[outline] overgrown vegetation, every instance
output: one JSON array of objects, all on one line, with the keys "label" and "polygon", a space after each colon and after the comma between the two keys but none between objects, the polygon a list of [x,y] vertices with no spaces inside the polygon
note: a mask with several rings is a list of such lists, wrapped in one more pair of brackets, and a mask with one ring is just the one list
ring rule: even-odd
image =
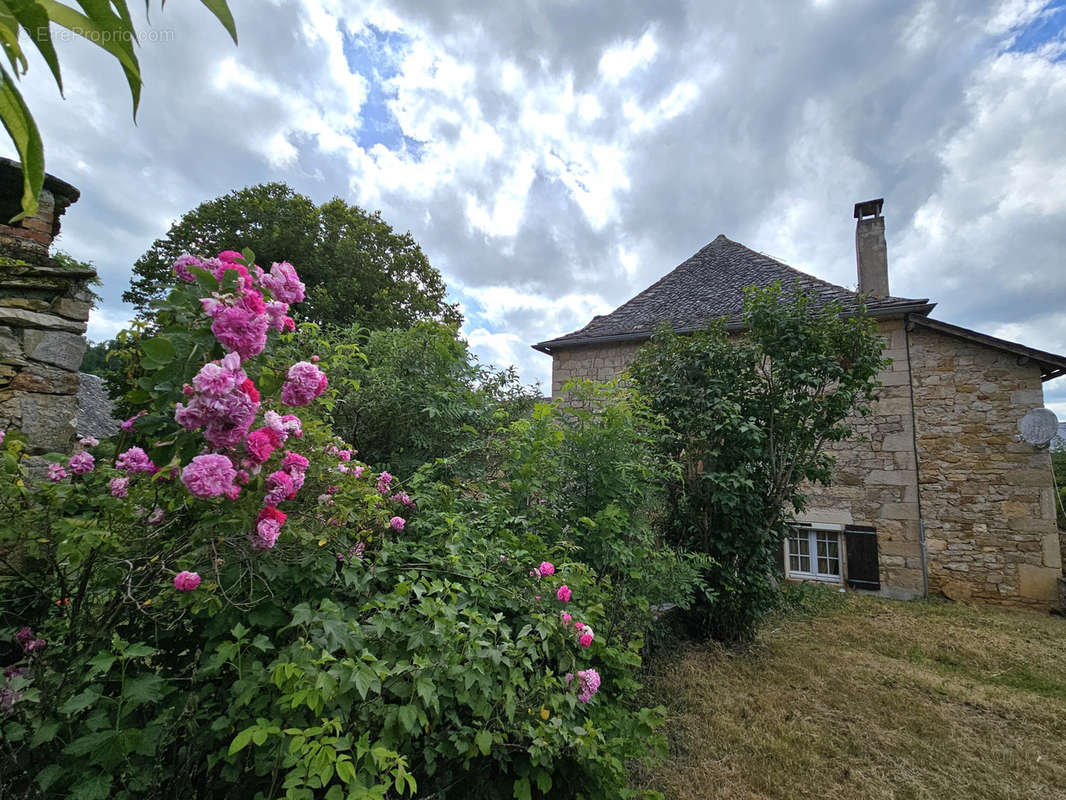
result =
[{"label": "overgrown vegetation", "polygon": [[843,317],[837,304],[820,306],[813,295],[776,286],[748,291],[743,315],[744,333],[733,336],[722,319],[707,331],[681,336],[664,329],[640,352],[630,371],[652,409],[666,421],[657,443],[666,457],[681,463],[683,469],[669,484],[666,529],[671,544],[705,553],[716,563],[707,576],[708,593],[694,622],[700,631],[731,642],[751,638],[761,617],[774,605],[773,571],[788,521],[805,508],[803,482],[828,483],[833,460],[825,445],[850,435],[849,416],[867,414],[878,387],[876,376],[884,364],[874,322],[865,316]]},{"label": "overgrown vegetation", "polygon": [[[554,474],[526,475],[522,448],[538,452],[545,468],[573,465],[577,451],[561,409],[544,407],[532,429],[524,419],[502,427],[491,448],[498,456],[472,472],[426,468],[407,485],[359,460],[326,424],[344,390],[326,390],[333,352],[294,363],[281,358],[300,338],[286,312],[304,293],[292,268],[276,267],[266,275],[231,251],[218,259],[179,261],[182,282],[159,308],[156,336],[139,340],[141,375],[125,400],[140,409],[114,441],[90,442],[70,458],[56,454],[43,482],[28,474],[18,435],[5,436],[0,487],[0,606],[5,674],[0,693],[0,784],[23,797],[201,797],[376,798],[412,796],[471,798],[626,797],[627,763],[661,753],[661,711],[642,704],[638,674],[648,618],[647,579],[678,565],[670,586],[655,586],[656,597],[685,604],[685,559],[651,545],[649,493],[628,492],[647,459],[631,446],[604,457],[605,483],[559,482]],[[583,556],[575,528],[624,512],[638,528],[602,526],[602,534],[635,551],[618,563],[613,552]],[[637,441],[624,412],[598,428],[600,439]],[[529,502],[549,488],[571,493],[551,518]]]},{"label": "overgrown vegetation", "polygon": [[361,328],[333,329],[312,338],[318,351],[335,365],[330,377],[341,389],[328,417],[333,431],[357,448],[365,461],[402,474],[410,474],[422,465],[473,450],[508,422],[528,415],[538,397],[533,390],[521,384],[514,369],[498,370],[479,363],[454,325],[426,320],[409,327],[370,331]]},{"label": "overgrown vegetation", "polygon": [[1057,508],[1058,524],[1060,528],[1066,530],[1066,449],[1059,449],[1051,453],[1051,457],[1055,482],[1057,489]]},{"label": "overgrown vegetation", "polygon": [[749,296],[745,337],[732,339],[721,325],[686,339],[663,331],[634,367],[635,384],[568,384],[565,400],[538,404],[512,373],[478,365],[452,323],[424,319],[382,330],[298,322],[291,314],[309,291],[288,262],[260,270],[249,251],[176,258],[168,296],[105,349],[115,351],[102,369],[130,417],[110,442],[84,441],[72,457],[56,455],[45,476],[33,475],[17,434],[2,440],[4,480],[0,484],[0,660],[7,669],[0,690],[0,784],[36,798],[393,798],[610,798],[647,795],[628,786],[630,770],[663,754],[663,708],[647,704],[640,670],[649,647],[677,644],[663,611],[690,612],[699,633],[744,640],[773,603],[772,558],[788,505],[802,508],[801,480],[825,480],[831,463],[823,444],[847,434],[846,417],[871,399],[881,351],[869,324],[770,289]]},{"label": "overgrown vegetation", "polygon": [[871,800],[931,800],[944,797],[1003,800],[1058,796],[1066,782],[1066,757],[1060,744],[1066,736],[1066,666],[1061,655],[1066,623],[1059,617],[929,601],[903,603],[806,588],[800,609],[772,617],[746,652],[710,647],[690,648],[656,664],[648,691],[669,708],[670,759],[657,769],[640,775],[637,782],[679,800],[787,800],[794,798],[859,797]]}]

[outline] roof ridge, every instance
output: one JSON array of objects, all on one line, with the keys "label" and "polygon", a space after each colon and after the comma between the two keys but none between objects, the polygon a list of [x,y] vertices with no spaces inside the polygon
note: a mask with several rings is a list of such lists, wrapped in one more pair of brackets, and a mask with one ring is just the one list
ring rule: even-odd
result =
[{"label": "roof ridge", "polygon": [[856,312],[864,305],[870,313],[898,313],[901,309],[929,311],[928,300],[891,296],[880,298],[860,295],[855,291],[802,271],[768,254],[754,250],[720,233],[714,239],[646,288],[605,315],[597,315],[581,329],[533,346],[546,351],[555,346],[650,334],[659,324],[668,323],[676,329],[694,329],[705,326],[712,318],[737,316],[743,309],[745,288],[752,286],[768,286],[778,282],[801,286],[816,295],[819,306],[838,301],[845,313]]}]

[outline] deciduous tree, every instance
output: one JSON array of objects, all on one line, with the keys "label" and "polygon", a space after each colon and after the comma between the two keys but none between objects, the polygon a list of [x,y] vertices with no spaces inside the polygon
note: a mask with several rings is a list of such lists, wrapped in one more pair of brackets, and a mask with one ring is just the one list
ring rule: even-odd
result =
[{"label": "deciduous tree", "polygon": [[337,197],[319,206],[283,183],[274,182],[240,189],[204,203],[184,214],[134,265],[130,288],[122,299],[135,305],[142,314],[175,283],[171,267],[175,259],[184,253],[211,255],[247,242],[266,269],[273,262],[286,260],[303,265],[301,273],[309,294],[299,314],[301,319],[321,324],[356,325],[372,329],[409,327],[422,318],[457,323],[462,320],[456,306],[445,303],[445,283],[410,233],[398,233],[376,212],[372,214]]},{"label": "deciduous tree", "polygon": [[804,483],[829,483],[834,462],[828,444],[849,437],[853,417],[867,414],[878,387],[876,376],[884,364],[875,322],[866,316],[844,317],[838,305],[819,306],[814,297],[797,289],[785,291],[779,285],[749,291],[743,316],[744,332],[730,333],[721,319],[704,332],[683,336],[664,329],[642,350],[631,369],[632,377],[670,428],[660,443],[668,456],[683,463],[683,476],[673,487],[668,527],[675,544],[707,553],[717,561],[707,584],[717,597],[703,618],[707,633],[726,639],[747,639],[772,601],[772,570],[789,519],[805,507]]}]

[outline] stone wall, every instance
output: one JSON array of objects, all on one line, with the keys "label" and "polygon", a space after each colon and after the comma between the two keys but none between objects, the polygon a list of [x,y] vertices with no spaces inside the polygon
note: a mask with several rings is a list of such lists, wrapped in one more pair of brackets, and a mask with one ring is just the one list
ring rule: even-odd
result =
[{"label": "stone wall", "polygon": [[918,496],[919,487],[915,459],[906,333],[902,319],[880,321],[879,332],[884,341],[884,353],[892,364],[877,377],[883,385],[868,417],[854,417],[850,420],[854,433],[848,440],[831,444],[829,449],[837,459],[833,482],[830,486],[806,486],[810,504],[806,512],[798,516],[799,521],[873,526],[877,533],[882,594],[903,599],[921,596],[924,590]]},{"label": "stone wall", "polygon": [[36,215],[14,223],[8,222],[19,210],[23,176],[17,163],[0,158],[0,264],[0,429],[18,429],[26,436],[28,454],[72,451],[78,406],[79,369],[86,345],[84,334],[93,298],[89,285],[97,274],[90,269],[64,267],[49,256],[49,247],[59,228],[59,215],[79,196],[76,189],[48,175]]},{"label": "stone wall", "polygon": [[585,378],[597,381],[608,381],[616,377],[626,368],[633,359],[643,342],[637,341],[569,348],[553,353],[552,386],[552,398],[561,396],[563,385],[572,378]]},{"label": "stone wall", "polygon": [[1056,522],[1049,452],[1016,440],[1018,420],[1030,409],[1044,404],[1040,371],[1034,363],[1020,363],[1015,355],[918,327],[910,333],[922,507],[926,528],[930,590],[952,597],[1046,608],[1058,604],[1057,579],[1062,576],[1060,544]]}]

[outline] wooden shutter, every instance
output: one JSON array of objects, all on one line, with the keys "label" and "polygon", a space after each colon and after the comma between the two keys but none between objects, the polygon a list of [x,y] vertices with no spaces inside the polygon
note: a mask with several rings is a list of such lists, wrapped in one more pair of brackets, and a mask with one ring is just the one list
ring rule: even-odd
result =
[{"label": "wooden shutter", "polygon": [[880,589],[878,549],[876,529],[872,527],[845,525],[844,534],[847,563],[847,576],[846,583],[853,588],[876,591]]}]

